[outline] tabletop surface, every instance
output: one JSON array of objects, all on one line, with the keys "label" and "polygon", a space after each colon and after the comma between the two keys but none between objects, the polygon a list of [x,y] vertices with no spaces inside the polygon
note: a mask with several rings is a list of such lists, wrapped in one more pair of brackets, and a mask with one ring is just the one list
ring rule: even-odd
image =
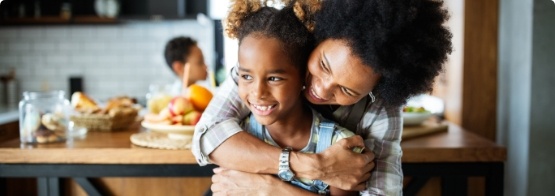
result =
[{"label": "tabletop surface", "polygon": [[[190,150],[169,150],[145,148],[133,145],[129,139],[132,134],[146,130],[136,123],[124,130],[109,132],[88,132],[86,138],[70,140],[65,142],[44,144],[21,144],[18,138],[0,143],[0,163],[45,163],[68,164],[197,164]],[[443,162],[502,162],[506,160],[506,149],[488,140],[467,131],[453,124],[449,124],[449,128],[447,132],[438,133],[411,139],[401,142],[403,152],[402,163]]]}]

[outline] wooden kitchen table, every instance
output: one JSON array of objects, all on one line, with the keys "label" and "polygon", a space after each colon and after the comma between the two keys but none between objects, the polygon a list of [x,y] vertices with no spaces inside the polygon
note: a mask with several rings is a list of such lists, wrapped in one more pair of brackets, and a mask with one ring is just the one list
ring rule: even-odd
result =
[{"label": "wooden kitchen table", "polygon": [[441,189],[442,195],[454,196],[459,195],[467,195],[467,178],[478,176],[485,177],[486,182],[485,195],[503,195],[504,162],[506,161],[506,148],[498,145],[493,142],[467,131],[456,125],[449,123],[448,131],[410,139],[401,142],[401,146],[403,150],[403,155],[402,159],[404,176],[412,176],[410,183],[404,187],[404,195],[415,195],[425,184],[431,177],[441,177]]},{"label": "wooden kitchen table", "polygon": [[37,177],[39,195],[60,195],[60,183],[59,178],[72,178],[91,196],[104,194],[90,182],[90,178],[109,177],[208,177],[212,175],[214,166],[199,167],[190,150],[169,150],[145,148],[133,145],[129,139],[132,134],[141,131],[141,126],[137,123],[127,129],[113,132],[88,132],[85,139],[68,140],[64,143],[36,144],[32,145],[20,144],[19,137],[0,144],[0,177]]},{"label": "wooden kitchen table", "polygon": [[[130,141],[129,136],[142,130],[138,123],[125,130],[112,132],[88,132],[85,139],[77,139],[63,143],[59,143],[36,145],[21,145],[18,138],[0,143],[0,177],[38,177],[38,190],[40,195],[60,195],[60,188],[59,178],[73,178],[90,196],[103,194],[91,183],[89,178],[108,177],[204,177],[211,176],[213,166],[198,166],[193,156],[189,150],[166,150],[145,148],[134,146]],[[409,195],[415,194],[430,177],[437,176],[442,178],[442,190],[445,195],[466,195],[466,178],[470,176],[486,176],[486,195],[503,195],[503,163],[507,157],[505,148],[469,132],[465,131],[458,126],[450,124],[449,131],[410,139],[402,142],[403,156],[402,160],[404,175],[412,177],[411,182],[405,187],[404,194]]]}]

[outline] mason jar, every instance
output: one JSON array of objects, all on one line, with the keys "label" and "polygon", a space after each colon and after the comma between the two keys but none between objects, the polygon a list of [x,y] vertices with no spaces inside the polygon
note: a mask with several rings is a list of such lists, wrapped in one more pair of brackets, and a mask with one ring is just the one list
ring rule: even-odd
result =
[{"label": "mason jar", "polygon": [[60,90],[61,91],[35,92],[29,92],[27,91],[23,93],[23,98],[19,103],[20,136],[21,143],[48,143],[64,141],[68,132],[69,118],[70,113],[72,110],[69,100],[65,98],[65,92]]}]

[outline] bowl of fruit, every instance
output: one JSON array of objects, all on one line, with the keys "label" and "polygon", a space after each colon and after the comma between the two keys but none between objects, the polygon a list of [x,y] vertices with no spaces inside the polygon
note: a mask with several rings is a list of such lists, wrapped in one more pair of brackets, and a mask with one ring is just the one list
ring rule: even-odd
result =
[{"label": "bowl of fruit", "polygon": [[403,116],[403,125],[407,125],[411,126],[418,125],[422,124],[425,120],[429,119],[433,114],[429,111],[422,107],[408,106],[404,106],[403,109],[402,118]]},{"label": "bowl of fruit", "polygon": [[151,110],[144,116],[144,120],[141,123],[142,126],[152,131],[168,133],[170,137],[178,135],[193,135],[195,125],[199,122],[202,113],[212,98],[212,93],[207,89],[198,85],[192,85],[187,88],[187,92],[183,95],[170,97],[169,101],[165,100],[161,100],[165,105],[159,111],[155,110]]}]

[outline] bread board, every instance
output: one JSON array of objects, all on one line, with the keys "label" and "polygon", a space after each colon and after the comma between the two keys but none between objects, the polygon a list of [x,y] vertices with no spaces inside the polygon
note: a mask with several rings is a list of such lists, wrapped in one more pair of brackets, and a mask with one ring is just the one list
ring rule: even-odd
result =
[{"label": "bread board", "polygon": [[445,122],[440,123],[427,121],[420,125],[410,126],[404,126],[403,129],[402,136],[402,140],[405,140],[435,133],[446,132],[448,131],[448,124]]}]

